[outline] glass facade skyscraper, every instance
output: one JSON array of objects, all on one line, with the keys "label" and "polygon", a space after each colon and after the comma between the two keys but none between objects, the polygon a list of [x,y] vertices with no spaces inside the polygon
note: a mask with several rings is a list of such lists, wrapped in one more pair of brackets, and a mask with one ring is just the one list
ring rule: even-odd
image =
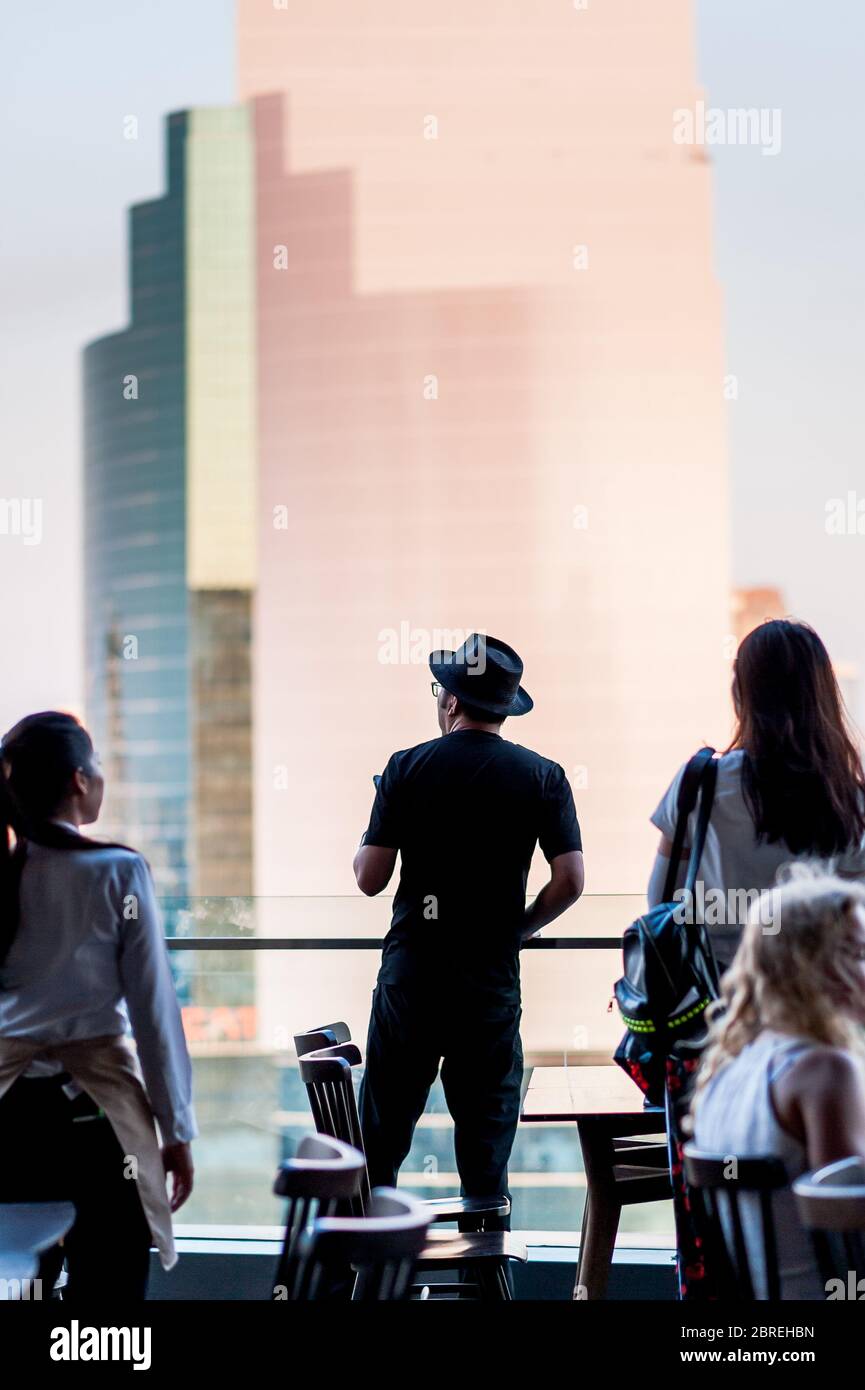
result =
[{"label": "glass facade skyscraper", "polygon": [[106,766],[106,821],[111,831],[146,850],[161,890],[178,898],[189,891],[188,846],[191,786],[189,680],[189,613],[186,564],[185,208],[183,174],[187,118],[171,117],[168,129],[169,190],[164,197],[130,209],[130,327],[88,345],[84,355],[85,587],[87,715],[97,747],[104,751]]},{"label": "glass facade skyscraper", "polygon": [[251,527],[254,503],[254,326],[251,253],[252,169],[248,116],[244,107],[175,113],[167,121],[167,192],[130,210],[130,326],[90,344],[84,352],[84,422],[87,717],[106,764],[105,829],[141,848],[151,860],[158,889],[181,910],[190,896],[244,894],[251,890],[250,745],[250,608],[254,569]]}]

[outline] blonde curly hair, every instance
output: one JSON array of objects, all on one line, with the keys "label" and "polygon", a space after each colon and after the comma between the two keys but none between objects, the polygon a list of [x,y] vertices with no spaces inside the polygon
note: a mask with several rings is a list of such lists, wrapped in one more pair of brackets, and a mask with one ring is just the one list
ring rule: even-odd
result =
[{"label": "blonde curly hair", "polygon": [[710,1079],[763,1031],[772,1030],[847,1050],[865,1064],[865,977],[862,964],[865,886],[836,876],[826,863],[798,861],[779,872],[777,885],[751,906],[739,950],[721,982],[721,999],[709,1010],[709,1039],[699,1070],[694,1095],[694,1106]]}]

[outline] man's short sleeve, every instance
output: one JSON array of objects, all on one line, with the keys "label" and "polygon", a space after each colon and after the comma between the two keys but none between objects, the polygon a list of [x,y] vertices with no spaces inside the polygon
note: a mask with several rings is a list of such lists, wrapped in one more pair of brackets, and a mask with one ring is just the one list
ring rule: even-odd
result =
[{"label": "man's short sleeve", "polygon": [[399,849],[400,845],[399,830],[399,786],[400,778],[399,765],[396,755],[392,755],[387,764],[378,785],[368,827],[363,837],[362,844],[388,848]]},{"label": "man's short sleeve", "polygon": [[582,850],[581,835],[570,785],[562,767],[555,764],[545,781],[539,843],[548,863],[561,854]]},{"label": "man's short sleeve", "polygon": [[677,807],[679,791],[687,763],[680,768],[660,802],[650,818],[652,824],[665,836],[670,840],[674,839],[677,819]]}]

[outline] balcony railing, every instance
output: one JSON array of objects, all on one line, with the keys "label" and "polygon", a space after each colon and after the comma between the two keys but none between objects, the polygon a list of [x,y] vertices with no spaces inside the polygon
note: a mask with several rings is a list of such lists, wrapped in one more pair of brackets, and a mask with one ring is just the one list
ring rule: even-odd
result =
[{"label": "balcony railing", "polygon": [[[181,1218],[196,1226],[268,1227],[278,1225],[282,1210],[270,1191],[275,1165],[313,1125],[291,1042],[295,1033],[337,1019],[346,1021],[363,1052],[370,1002],[391,904],[381,897],[165,899],[162,907],[174,934],[167,937],[195,1072],[196,1101],[201,1135],[196,1145],[196,1189]],[[621,972],[621,931],[642,910],[643,898],[586,896],[573,911],[525,946],[522,953],[523,1041],[526,1067],[609,1062],[622,1027],[612,1005],[612,984]],[[586,1183],[575,1125],[552,1123],[519,1127],[509,1170],[516,1228],[559,1233],[564,1240],[580,1229]],[[458,1192],[450,1119],[438,1081],[433,1088],[399,1181],[420,1196]],[[673,1218],[668,1203],[624,1208],[620,1237],[628,1244],[670,1245]]]}]

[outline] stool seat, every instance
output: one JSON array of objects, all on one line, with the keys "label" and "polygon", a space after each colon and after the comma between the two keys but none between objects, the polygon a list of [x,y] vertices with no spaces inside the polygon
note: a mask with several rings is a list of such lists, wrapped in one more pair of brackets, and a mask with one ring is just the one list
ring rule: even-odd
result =
[{"label": "stool seat", "polygon": [[39,1202],[35,1203],[0,1203],[0,1279],[21,1281],[34,1278],[38,1271],[40,1254],[55,1245],[68,1232],[75,1220],[75,1208],[71,1202]]},{"label": "stool seat", "polygon": [[529,1259],[526,1245],[511,1233],[503,1231],[466,1233],[430,1230],[427,1234],[427,1240],[418,1262],[418,1268],[448,1267],[451,1263],[478,1260],[496,1260],[511,1259],[524,1263]]}]

